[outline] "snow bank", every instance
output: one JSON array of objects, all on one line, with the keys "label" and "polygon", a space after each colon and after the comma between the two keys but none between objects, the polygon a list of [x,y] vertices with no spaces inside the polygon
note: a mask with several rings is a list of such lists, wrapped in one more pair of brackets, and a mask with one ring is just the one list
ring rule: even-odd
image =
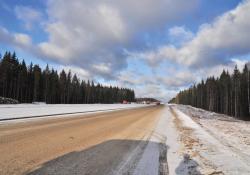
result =
[{"label": "snow bank", "polygon": [[32,117],[36,117],[54,115],[70,114],[79,113],[95,112],[102,111],[114,110],[123,109],[135,108],[148,106],[150,105],[140,104],[54,104],[18,104],[16,105],[0,105],[0,121],[3,120],[23,118]]},{"label": "snow bank", "polygon": [[173,175],[177,174],[176,171],[177,167],[178,168],[182,161],[183,157],[180,151],[181,147],[179,140],[179,133],[176,128],[174,123],[174,119],[168,107],[166,107],[162,113],[162,115],[159,121],[159,123],[156,129],[156,132],[160,134],[161,134],[162,138],[165,138],[165,143],[167,147],[167,155],[168,169],[168,173],[169,175]]},{"label": "snow bank", "polygon": [[9,98],[1,97],[0,98],[0,104],[19,104],[19,102],[17,100]]},{"label": "snow bank", "polygon": [[[227,136],[238,131],[229,126],[233,123],[239,123],[234,120],[230,120],[230,117],[226,122],[224,115],[217,119],[222,119],[223,123],[218,123],[221,121],[215,119],[217,114],[214,114],[210,112],[206,111],[202,115],[201,111],[192,108],[187,106],[173,106],[178,118],[181,122],[183,126],[191,129],[191,132],[188,132],[188,135],[183,136],[191,141],[195,140],[197,144],[192,145],[190,152],[197,153],[193,155],[200,155],[195,157],[194,157],[202,168],[209,168],[216,171],[221,172],[225,174],[250,174],[249,154],[247,155],[242,152],[238,149],[234,149],[232,145],[228,144],[226,135],[222,133],[224,132],[218,128],[222,127],[228,127],[233,130],[227,130]],[[182,109],[182,110],[187,112],[188,110],[191,116],[194,116],[192,121],[191,117],[185,114],[176,108]],[[209,126],[217,123],[218,124],[217,128]],[[195,111],[201,116],[198,116],[195,112],[191,113],[189,111]],[[202,125],[196,122],[198,121],[202,121]],[[245,146],[247,145],[241,145],[238,141],[238,145]],[[219,126],[223,124],[225,126]],[[228,137],[232,139],[234,137]],[[210,130],[206,128],[212,129]]]},{"label": "snow bank", "polygon": [[212,135],[222,142],[223,142],[224,145],[227,145],[233,149],[237,152],[241,152],[242,156],[247,157],[248,157],[247,161],[250,162],[250,122],[246,121],[238,120],[229,116],[222,114],[220,114],[203,110],[188,106],[178,105],[178,108],[193,118],[197,123],[204,128]]}]

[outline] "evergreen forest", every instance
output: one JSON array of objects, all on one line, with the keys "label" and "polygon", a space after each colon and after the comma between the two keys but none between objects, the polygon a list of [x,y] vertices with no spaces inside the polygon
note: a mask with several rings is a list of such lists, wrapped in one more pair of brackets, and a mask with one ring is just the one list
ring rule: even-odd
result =
[{"label": "evergreen forest", "polygon": [[135,100],[135,95],[133,90],[127,88],[123,88],[108,86],[103,86],[97,82],[96,84],[92,81],[84,81],[79,79],[76,74],[72,75],[71,71],[67,72],[64,71],[58,72],[54,69],[47,66],[44,70],[38,65],[34,65],[31,63],[27,66],[24,60],[21,61],[20,62],[15,53],[6,52],[3,56],[0,56],[0,96],[8,98],[16,99],[21,103],[44,102],[51,104],[79,104],[102,103],[119,103],[125,100],[131,102]]},{"label": "evergreen forest", "polygon": [[207,78],[205,82],[202,80],[199,84],[191,86],[189,89],[179,92],[177,96],[170,101],[170,103],[175,103],[179,104],[190,105],[194,107],[201,108],[206,110],[224,114],[232,116],[236,118],[246,120],[250,120],[250,75],[249,77],[250,72],[248,64],[246,64],[241,72],[236,65],[232,74],[229,74],[229,72],[224,70],[218,78],[212,77]]}]

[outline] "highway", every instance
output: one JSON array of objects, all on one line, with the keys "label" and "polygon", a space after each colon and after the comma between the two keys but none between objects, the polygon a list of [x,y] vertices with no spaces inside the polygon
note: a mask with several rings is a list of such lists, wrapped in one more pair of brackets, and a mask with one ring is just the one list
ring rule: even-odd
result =
[{"label": "highway", "polygon": [[135,109],[128,109],[110,112],[106,112],[59,118],[45,118],[37,120],[28,120],[24,122],[1,123],[0,128],[0,174],[77,174],[133,174],[139,161],[141,158],[146,147],[151,144],[160,148],[163,148],[161,144],[149,140],[160,117],[159,117],[164,107],[162,106],[153,106]]}]

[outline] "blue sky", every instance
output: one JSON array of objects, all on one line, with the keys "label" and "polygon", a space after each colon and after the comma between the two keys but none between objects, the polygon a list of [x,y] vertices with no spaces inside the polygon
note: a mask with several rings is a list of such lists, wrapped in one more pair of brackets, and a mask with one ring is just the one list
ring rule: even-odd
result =
[{"label": "blue sky", "polygon": [[19,58],[40,65],[44,67],[47,63],[59,70],[71,70],[83,79],[91,79],[106,84],[129,87],[135,89],[137,97],[153,97],[167,101],[179,91],[202,79],[213,75],[218,76],[223,69],[232,70],[236,62],[240,67],[250,59],[250,38],[249,34],[250,24],[247,20],[250,16],[250,1],[230,0],[148,0],[135,1],[131,0],[91,0],[76,0],[72,1],[62,0],[0,0],[0,53],[2,54],[6,51],[16,51]]}]

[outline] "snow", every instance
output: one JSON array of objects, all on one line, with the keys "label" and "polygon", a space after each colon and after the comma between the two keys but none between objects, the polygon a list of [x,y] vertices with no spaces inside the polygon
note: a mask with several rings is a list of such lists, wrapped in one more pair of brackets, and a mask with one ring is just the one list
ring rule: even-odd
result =
[{"label": "snow", "polygon": [[176,110],[176,112],[179,118],[182,122],[182,124],[184,127],[188,127],[194,129],[200,130],[200,128],[197,124],[197,123],[194,122],[191,118],[180,111],[178,110]]},{"label": "snow", "polygon": [[[173,118],[170,113],[168,107],[165,107],[159,116],[158,122],[156,126],[152,132],[149,139],[149,143],[146,148],[138,164],[134,174],[153,175],[158,175],[160,167],[160,174],[164,174],[175,175],[178,167],[182,160],[182,155],[179,150],[180,150],[180,144],[178,140],[178,132],[175,127],[173,122]],[[161,172],[163,171],[166,173]],[[163,170],[162,169],[163,166]]]},{"label": "snow", "polygon": [[150,105],[140,104],[19,104],[15,105],[0,105],[0,120],[3,120],[16,118],[35,117],[53,115],[71,114],[76,113],[82,113],[93,112],[104,111],[113,110],[126,109],[142,107],[148,106]]},{"label": "snow", "polygon": [[[172,106],[177,115],[177,116],[180,121],[184,131],[182,133],[184,137],[184,143],[187,154],[191,156],[192,159],[198,162],[199,170],[204,174],[214,173],[221,174],[250,174],[250,154],[249,150],[250,148],[249,144],[250,128],[250,123],[233,119],[233,118],[211,112],[206,111],[188,106],[179,105],[177,106]],[[185,128],[190,129],[189,132],[185,132]],[[182,113],[185,112],[186,114]]]},{"label": "snow", "polygon": [[195,108],[186,106],[178,106],[178,108],[186,113],[192,117],[198,124],[204,128],[212,135],[222,142],[223,142],[223,144],[228,146],[232,149],[237,152],[241,152],[242,156],[247,157],[247,159],[250,163],[250,122],[248,121],[237,120],[237,119],[227,116],[223,114],[219,114],[212,112],[207,111],[200,109]]},{"label": "snow", "polygon": [[158,127],[157,132],[163,134],[166,139],[165,138],[165,143],[167,147],[167,155],[168,169],[169,175],[173,175],[177,174],[176,171],[182,160],[182,156],[183,157],[180,151],[181,146],[179,140],[179,134],[175,126],[172,115],[170,112],[168,107],[167,106],[163,112],[162,111],[162,116],[159,122],[159,126]]},{"label": "snow", "polygon": [[159,161],[159,148],[158,144],[155,144],[151,142],[149,142],[149,143],[145,149],[143,153],[142,157],[139,162],[134,172],[132,173],[135,175],[140,175],[138,174],[147,175],[158,175]]}]

